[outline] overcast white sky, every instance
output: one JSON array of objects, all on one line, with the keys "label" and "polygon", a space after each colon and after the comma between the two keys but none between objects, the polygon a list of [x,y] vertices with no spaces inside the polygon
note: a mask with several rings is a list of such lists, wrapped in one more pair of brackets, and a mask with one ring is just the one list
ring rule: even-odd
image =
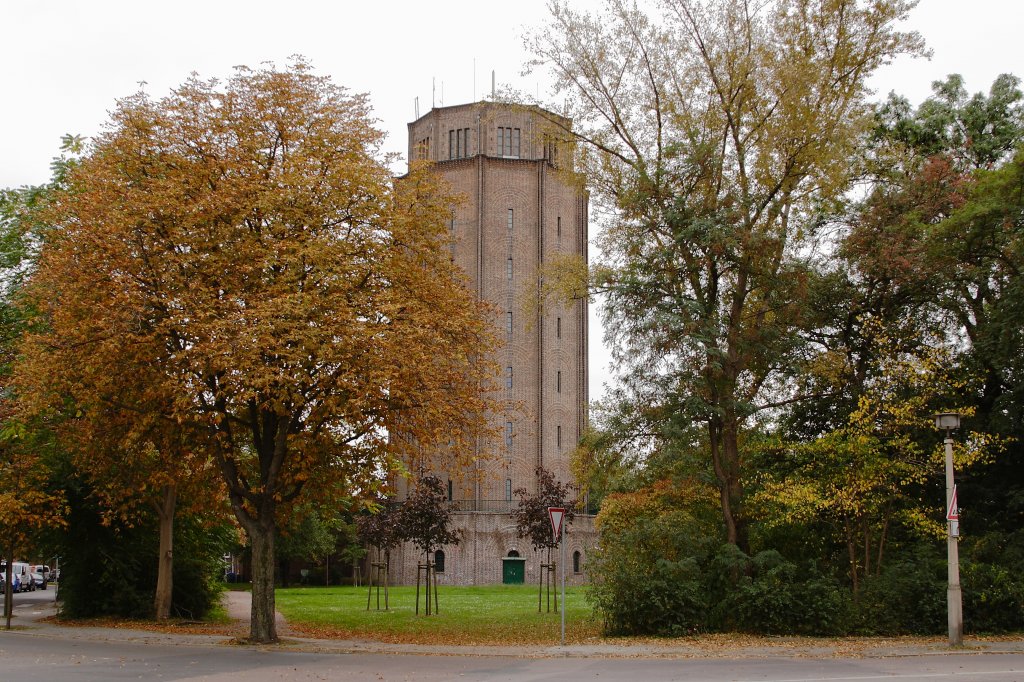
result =
[{"label": "overcast white sky", "polygon": [[[541,26],[547,17],[545,0],[486,3],[475,0],[446,0],[442,2],[372,1],[180,0],[160,3],[135,0],[0,0],[0,64],[2,68],[0,188],[41,183],[49,179],[48,165],[64,132],[90,136],[99,130],[116,99],[135,92],[144,81],[149,94],[161,97],[195,71],[202,77],[229,75],[234,64],[257,65],[268,60],[283,66],[290,55],[303,54],[318,71],[355,92],[369,92],[381,127],[388,133],[387,151],[405,152],[407,123],[414,118],[414,100],[418,97],[422,114],[434,103],[451,105],[479,99],[490,92],[492,69],[500,83],[544,97],[545,83],[518,75],[527,56],[522,47],[523,27]],[[1017,0],[922,0],[906,26],[921,32],[934,52],[932,60],[902,60],[881,71],[873,81],[880,97],[895,89],[916,104],[929,95],[931,82],[953,72],[964,75],[969,91],[986,90],[998,73],[1024,74],[1024,55],[1017,42],[1024,17],[1024,4]],[[591,320],[591,398],[598,398],[608,373],[596,318]],[[577,7],[598,6],[597,0],[576,0]]]}]

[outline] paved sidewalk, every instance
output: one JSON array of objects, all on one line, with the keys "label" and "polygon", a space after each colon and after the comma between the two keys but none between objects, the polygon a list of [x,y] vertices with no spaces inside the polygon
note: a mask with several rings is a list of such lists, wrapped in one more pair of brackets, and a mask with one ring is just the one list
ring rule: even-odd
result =
[{"label": "paved sidewalk", "polygon": [[[964,647],[952,649],[941,639],[928,640],[861,638],[833,639],[793,638],[751,638],[751,645],[716,646],[703,641],[682,642],[675,640],[623,644],[600,642],[562,646],[554,645],[478,646],[395,644],[366,640],[332,640],[301,637],[292,632],[279,613],[277,623],[281,643],[274,645],[247,645],[259,648],[321,653],[373,653],[524,658],[648,658],[691,659],[874,658],[976,654],[1024,653],[1024,638],[986,639],[968,638]],[[79,641],[119,641],[141,643],[159,643],[183,646],[217,647],[231,645],[238,641],[238,637],[224,634],[198,634],[168,630],[156,631],[125,628],[59,625],[45,619],[55,614],[54,604],[47,603],[16,609],[11,631],[0,630],[0,643],[4,637],[40,636]],[[248,632],[250,597],[249,592],[227,591],[224,596],[227,612],[237,623],[235,630],[241,636]]]},{"label": "paved sidewalk", "polygon": [[[226,590],[222,596],[222,602],[229,617],[239,625],[244,625],[247,631],[250,622],[252,605],[251,594],[248,590]],[[275,611],[275,626],[279,636],[288,636],[292,633],[284,617],[279,611]]]}]

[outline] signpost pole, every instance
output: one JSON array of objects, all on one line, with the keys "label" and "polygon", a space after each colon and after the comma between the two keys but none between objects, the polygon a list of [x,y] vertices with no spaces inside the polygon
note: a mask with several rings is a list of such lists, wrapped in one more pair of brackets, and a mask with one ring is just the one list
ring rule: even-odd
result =
[{"label": "signpost pole", "polygon": [[959,532],[959,520],[957,496],[953,475],[952,452],[953,439],[947,436],[944,443],[946,451],[947,513],[948,532],[947,543],[948,584],[947,591],[947,604],[948,636],[950,646],[961,646],[963,642],[963,626],[962,595],[959,571],[958,542]]},{"label": "signpost pole", "polygon": [[563,529],[561,535],[561,539],[560,543],[561,547],[560,565],[561,569],[561,595],[562,599],[561,604],[561,645],[565,646],[565,613],[566,609],[565,592],[565,573],[566,569],[565,542],[565,534]]},{"label": "signpost pole", "polygon": [[561,585],[562,606],[561,607],[561,645],[564,646],[565,642],[565,545],[563,527],[563,522],[565,514],[565,508],[549,507],[548,512],[551,523],[553,532],[553,540],[560,545]]}]

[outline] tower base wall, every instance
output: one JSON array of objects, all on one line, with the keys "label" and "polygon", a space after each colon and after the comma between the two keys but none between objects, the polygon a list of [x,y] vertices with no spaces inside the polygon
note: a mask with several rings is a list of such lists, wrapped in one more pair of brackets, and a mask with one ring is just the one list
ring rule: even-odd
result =
[{"label": "tower base wall", "polygon": [[[440,585],[490,585],[503,583],[503,559],[517,555],[524,560],[525,573],[522,580],[527,584],[538,584],[541,578],[541,564],[548,562],[547,550],[534,551],[528,540],[517,537],[515,523],[508,513],[464,512],[453,515],[453,526],[462,532],[460,544],[439,548],[444,554],[444,570],[436,573]],[[597,543],[597,533],[594,527],[594,516],[578,514],[565,531],[566,585],[578,585],[587,583],[587,557]],[[424,555],[410,543],[406,543],[392,551],[390,582],[395,585],[415,585],[417,576],[417,564],[424,562]],[[558,562],[558,549],[552,549],[551,561]],[[560,580],[561,568],[556,573]]]}]

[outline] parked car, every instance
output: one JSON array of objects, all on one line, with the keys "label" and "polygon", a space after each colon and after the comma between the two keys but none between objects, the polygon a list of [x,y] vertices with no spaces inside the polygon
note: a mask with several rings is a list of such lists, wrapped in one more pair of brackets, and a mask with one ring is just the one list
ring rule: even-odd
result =
[{"label": "parked car", "polygon": [[30,570],[28,574],[32,586],[32,590],[38,589],[45,590],[46,588],[46,581],[43,575],[35,570],[35,566],[30,566]]},{"label": "parked car", "polygon": [[34,581],[37,574],[40,578],[36,586],[44,590],[46,589],[48,584],[53,581],[50,567],[46,565],[32,565],[31,568]]}]

